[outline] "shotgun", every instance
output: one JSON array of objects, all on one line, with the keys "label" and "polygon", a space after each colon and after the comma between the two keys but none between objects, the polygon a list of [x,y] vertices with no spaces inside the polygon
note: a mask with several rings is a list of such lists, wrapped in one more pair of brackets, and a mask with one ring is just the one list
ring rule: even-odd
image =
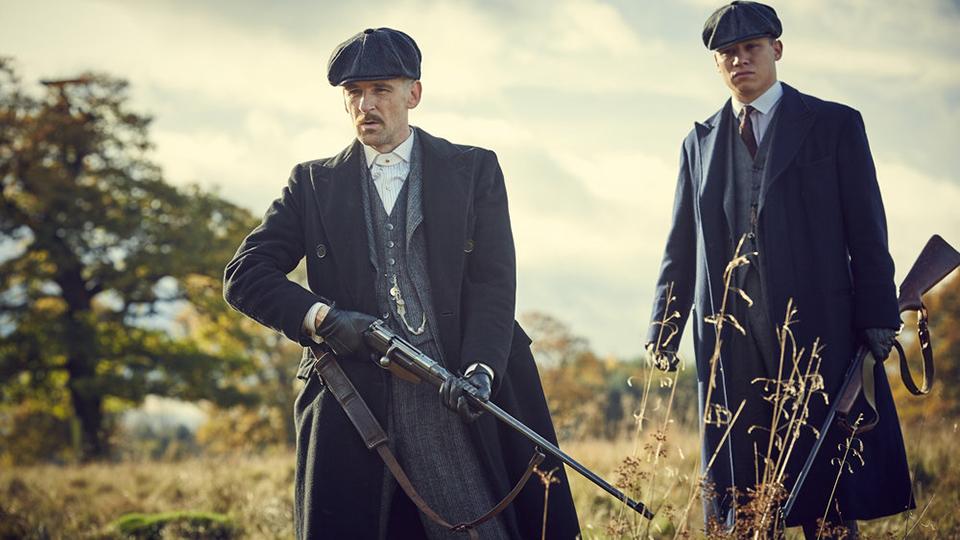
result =
[{"label": "shotgun", "polygon": [[[923,386],[918,389],[911,375],[904,350],[898,341],[893,342],[900,359],[900,373],[905,386],[913,395],[927,395],[932,388],[935,374],[928,324],[928,314],[921,297],[960,265],[960,253],[938,235],[932,235],[901,284],[899,290],[898,305],[901,313],[908,311],[918,311],[918,334],[923,360]],[[837,398],[831,406],[819,431],[820,435],[816,441],[782,509],[782,517],[789,516],[802,486],[813,464],[828,431],[835,422],[851,436],[874,428],[879,420],[878,414],[865,424],[850,423],[848,416],[857,397],[863,392],[872,409],[874,404],[873,387],[874,368],[879,364],[864,346],[860,346],[848,368]]]},{"label": "shotgun", "polygon": [[[367,345],[382,355],[380,362],[381,367],[389,370],[396,376],[412,382],[425,381],[429,384],[438,388],[450,377],[457,377],[437,362],[403,339],[392,331],[380,321],[375,321],[365,333]],[[652,519],[655,515],[641,502],[635,501],[565,453],[559,448],[490,401],[481,400],[476,394],[473,385],[466,385],[469,398],[475,406],[487,412],[532,442],[542,450],[552,455],[619,500],[648,519]]]}]

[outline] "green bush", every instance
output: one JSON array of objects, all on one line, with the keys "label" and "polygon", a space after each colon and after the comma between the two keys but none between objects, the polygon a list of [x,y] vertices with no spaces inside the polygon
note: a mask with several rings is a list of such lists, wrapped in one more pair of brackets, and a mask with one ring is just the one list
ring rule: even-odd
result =
[{"label": "green bush", "polygon": [[239,527],[235,526],[229,517],[221,514],[202,512],[166,512],[154,514],[133,513],[122,516],[111,524],[111,528],[117,531],[120,537],[139,540],[160,540],[167,538],[226,540],[237,538],[240,532]]}]

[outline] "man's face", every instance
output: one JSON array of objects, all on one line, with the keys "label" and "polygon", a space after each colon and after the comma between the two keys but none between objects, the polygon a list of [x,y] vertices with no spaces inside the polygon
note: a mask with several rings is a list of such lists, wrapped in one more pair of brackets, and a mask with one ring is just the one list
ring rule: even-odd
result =
[{"label": "man's face", "polygon": [[749,103],[761,95],[775,83],[777,79],[775,62],[782,58],[782,42],[766,37],[761,37],[739,42],[715,51],[714,56],[718,71],[733,94],[740,102]]},{"label": "man's face", "polygon": [[409,134],[408,111],[419,104],[421,93],[421,85],[419,81],[398,78],[394,79],[350,82],[343,85],[344,105],[354,124],[358,138],[364,144],[370,146],[382,153],[390,152],[406,139]]}]

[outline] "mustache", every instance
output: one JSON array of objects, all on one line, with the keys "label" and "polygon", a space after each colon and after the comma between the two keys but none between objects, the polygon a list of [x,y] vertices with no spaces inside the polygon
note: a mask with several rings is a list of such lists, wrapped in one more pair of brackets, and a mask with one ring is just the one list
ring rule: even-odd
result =
[{"label": "mustache", "polygon": [[366,122],[370,122],[383,123],[383,119],[378,116],[374,114],[366,114],[357,118],[356,123],[358,126]]}]

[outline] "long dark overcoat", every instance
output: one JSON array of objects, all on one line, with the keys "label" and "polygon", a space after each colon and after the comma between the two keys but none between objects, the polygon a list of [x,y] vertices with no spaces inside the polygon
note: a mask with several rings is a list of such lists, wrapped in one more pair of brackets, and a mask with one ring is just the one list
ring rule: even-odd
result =
[{"label": "long dark overcoat", "polygon": [[[800,320],[792,327],[799,345],[809,350],[817,336],[825,346],[820,370],[830,397],[834,398],[857,345],[856,330],[870,327],[896,328],[900,325],[882,201],[861,115],[850,107],[817,99],[785,85],[767,165],[768,174],[761,188],[758,228],[759,252],[765,261],[761,267],[771,321],[783,322],[788,300],[793,297]],[[683,143],[673,216],[658,284],[652,321],[661,320],[667,286],[673,282],[681,331],[692,306],[695,354],[702,412],[716,332],[703,318],[719,311],[723,290],[722,274],[736,247],[731,231],[733,202],[724,185],[726,141],[733,118],[730,101],[704,123],[697,123]],[[836,495],[844,519],[870,519],[901,512],[914,506],[902,435],[887,378],[878,376],[876,393],[881,422],[874,430],[862,435],[864,464],[853,463],[854,473],[843,475]],[[822,517],[838,469],[829,460],[837,456],[838,430],[833,429],[789,519],[791,525]],[[719,453],[709,474],[721,494],[731,483],[731,461],[754,456],[731,456],[728,444]],[[813,443],[812,430],[805,430],[789,462],[787,486],[789,490]],[[755,377],[737,371],[728,349],[730,334],[721,352],[721,373],[712,402],[724,403],[723,377]],[[722,430],[706,427],[704,456],[712,456]],[[825,415],[826,406],[815,399],[809,422],[818,428]],[[740,403],[736,396],[727,396],[730,411]]]},{"label": "long dark overcoat", "polygon": [[[515,322],[515,259],[503,176],[493,151],[453,144],[417,129],[422,148],[423,206],[427,261],[440,340],[448,370],[460,371],[472,362],[485,362],[496,372],[493,401],[555,443],[556,438],[526,334]],[[262,223],[246,238],[225,271],[225,297],[232,306],[265,325],[308,347],[311,343],[302,333],[302,322],[310,306],[322,299],[344,309],[376,314],[375,269],[370,262],[361,199],[361,145],[356,142],[334,157],[296,165],[280,198],[268,209]],[[298,538],[378,538],[384,467],[377,454],[368,451],[338,404],[316,376],[310,376],[313,358],[305,353],[297,376],[308,380],[294,406],[297,429],[297,474],[295,484],[295,525]],[[485,414],[469,428],[496,498],[505,495],[524,470],[533,452],[532,445]],[[535,476],[503,516],[514,538],[539,538],[543,509],[543,488]],[[340,363],[382,425],[386,426],[385,372],[369,360],[352,358]],[[574,538],[580,531],[566,478],[560,466],[561,484],[550,488],[548,534],[549,538]],[[309,291],[285,277],[306,255]],[[547,471],[559,464],[550,457],[540,467]]]}]

